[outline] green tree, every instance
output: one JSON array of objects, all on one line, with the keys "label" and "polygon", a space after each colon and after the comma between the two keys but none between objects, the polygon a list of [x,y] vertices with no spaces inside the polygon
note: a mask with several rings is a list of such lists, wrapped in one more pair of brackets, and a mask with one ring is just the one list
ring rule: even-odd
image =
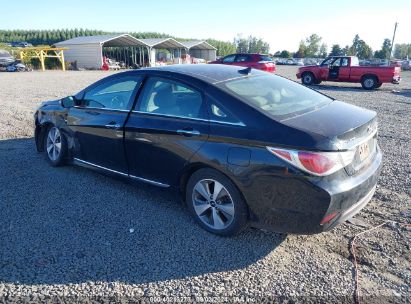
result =
[{"label": "green tree", "polygon": [[305,40],[306,44],[305,56],[308,57],[315,57],[319,55],[320,48],[320,44],[322,39],[319,35],[315,34],[312,34]]},{"label": "green tree", "polygon": [[395,44],[394,53],[394,57],[398,59],[406,59],[407,57],[410,58],[411,56],[411,44],[407,44],[405,43],[403,44]]},{"label": "green tree", "polygon": [[234,43],[236,44],[238,53],[268,53],[270,48],[269,44],[261,39],[253,36],[249,36],[248,38],[244,38],[239,35],[234,39]]},{"label": "green tree", "polygon": [[289,58],[291,57],[291,53],[289,51],[285,50],[281,51],[281,52],[279,56],[282,58]]},{"label": "green tree", "polygon": [[373,54],[373,52],[371,48],[364,40],[360,39],[359,35],[357,34],[356,34],[353,40],[353,42],[351,46],[348,50],[347,54],[352,56],[356,56],[362,59],[365,59],[372,58]]},{"label": "green tree", "polygon": [[390,53],[391,49],[391,40],[386,38],[383,43],[381,50],[376,51],[374,55],[376,58],[383,59],[390,59],[391,55]]},{"label": "green tree", "polygon": [[320,48],[318,54],[319,56],[323,58],[327,57],[327,45],[324,43],[323,42],[320,46]]},{"label": "green tree", "polygon": [[306,57],[307,53],[307,47],[303,40],[301,40],[299,44],[299,47],[296,53],[294,53],[294,57],[297,58],[301,58]]},{"label": "green tree", "polygon": [[339,44],[333,44],[331,48],[331,53],[330,51],[329,56],[340,56],[344,55],[343,50],[343,48],[342,50]]},{"label": "green tree", "polygon": [[235,53],[236,51],[236,46],[234,43],[230,42],[223,41],[212,39],[207,39],[206,41],[213,46],[217,48],[217,56],[224,56]]}]

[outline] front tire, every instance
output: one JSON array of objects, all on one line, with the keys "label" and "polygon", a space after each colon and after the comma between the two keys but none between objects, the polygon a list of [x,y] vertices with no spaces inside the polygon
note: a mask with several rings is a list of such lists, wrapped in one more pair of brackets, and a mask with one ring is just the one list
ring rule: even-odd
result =
[{"label": "front tire", "polygon": [[64,136],[56,126],[52,126],[47,129],[45,138],[44,139],[44,148],[46,159],[50,165],[55,166],[60,166],[64,164],[66,158],[67,152],[67,141]]},{"label": "front tire", "polygon": [[302,78],[301,79],[303,84],[306,85],[313,85],[315,83],[315,79],[314,75],[310,72],[307,72],[302,74]]},{"label": "front tire", "polygon": [[237,234],[245,228],[247,224],[248,214],[248,210],[245,202],[236,186],[227,177],[215,170],[206,168],[196,171],[190,178],[186,187],[186,202],[189,209],[199,225],[206,230],[217,235],[230,236]]}]

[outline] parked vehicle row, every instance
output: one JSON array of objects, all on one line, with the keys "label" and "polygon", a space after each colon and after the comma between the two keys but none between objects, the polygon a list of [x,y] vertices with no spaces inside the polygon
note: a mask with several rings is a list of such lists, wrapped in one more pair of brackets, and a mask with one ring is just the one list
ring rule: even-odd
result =
[{"label": "parked vehicle row", "polygon": [[36,150],[44,153],[47,160],[52,166],[73,163],[128,180],[148,183],[156,186],[176,188],[199,225],[210,232],[222,235],[232,235],[242,230],[248,224],[281,232],[309,234],[329,230],[353,216],[366,205],[374,193],[382,162],[382,156],[377,143],[377,113],[335,100],[297,83],[275,75],[254,69],[222,65],[176,65],[163,67],[143,69],[114,74],[91,85],[75,95],[58,100],[46,102],[34,113]]},{"label": "parked vehicle row", "polygon": [[30,69],[27,68],[20,60],[16,60],[8,51],[4,50],[0,50],[0,71],[15,72],[29,71]]},{"label": "parked vehicle row", "polygon": [[298,79],[301,79],[302,83],[306,85],[319,84],[323,81],[345,82],[360,83],[364,89],[370,90],[381,87],[382,83],[390,83],[397,84],[401,81],[400,74],[400,67],[396,66],[386,66],[382,67],[366,66],[359,66],[359,61],[357,57],[353,56],[334,56],[326,58],[319,66],[308,66],[299,68],[296,75]]}]

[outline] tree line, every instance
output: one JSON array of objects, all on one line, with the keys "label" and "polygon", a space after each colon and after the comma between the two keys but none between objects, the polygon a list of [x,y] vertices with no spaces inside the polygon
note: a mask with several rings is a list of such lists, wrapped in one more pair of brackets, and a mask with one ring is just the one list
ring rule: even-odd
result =
[{"label": "tree line", "polygon": [[[34,46],[43,45],[52,45],[58,42],[81,36],[88,36],[110,34],[114,34],[112,33],[99,30],[80,29],[67,29],[45,30],[0,30],[0,42],[8,43],[17,42],[27,42],[33,44]],[[206,41],[217,48],[217,56],[223,56],[237,52],[254,53],[269,53],[270,47],[268,43],[259,38],[251,36],[244,38],[237,36],[232,42],[213,39],[207,39]],[[180,40],[192,40],[190,39],[183,39],[171,36],[163,33],[153,32],[131,32],[129,34],[137,38],[143,39],[148,38],[166,38],[170,37]]]},{"label": "tree line", "polygon": [[[300,41],[298,49],[296,52],[291,52],[287,50],[279,51],[274,54],[276,57],[288,58],[292,57],[297,58],[303,58],[307,57],[312,58],[323,58],[329,56],[356,56],[362,59],[370,59],[374,58],[383,59],[390,59],[391,51],[391,40],[387,38],[384,40],[380,50],[373,51],[371,47],[362,39],[360,39],[359,34],[355,35],[352,44],[342,47],[338,44],[332,45],[329,53],[326,43],[322,43],[322,38],[316,34],[312,34],[304,40]],[[411,57],[411,44],[395,44],[393,55],[398,59],[406,59],[407,57]]]}]

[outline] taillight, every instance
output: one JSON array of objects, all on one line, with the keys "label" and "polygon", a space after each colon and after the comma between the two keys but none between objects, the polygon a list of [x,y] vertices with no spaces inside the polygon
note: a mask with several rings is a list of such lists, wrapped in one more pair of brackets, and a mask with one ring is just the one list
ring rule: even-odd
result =
[{"label": "taillight", "polygon": [[316,176],[324,176],[329,175],[343,168],[348,165],[353,161],[355,154],[355,150],[331,152],[316,152],[295,150],[267,147],[270,152],[299,169]]},{"label": "taillight", "polygon": [[321,220],[320,225],[323,225],[329,222],[336,217],[338,213],[335,212],[327,215]]}]

